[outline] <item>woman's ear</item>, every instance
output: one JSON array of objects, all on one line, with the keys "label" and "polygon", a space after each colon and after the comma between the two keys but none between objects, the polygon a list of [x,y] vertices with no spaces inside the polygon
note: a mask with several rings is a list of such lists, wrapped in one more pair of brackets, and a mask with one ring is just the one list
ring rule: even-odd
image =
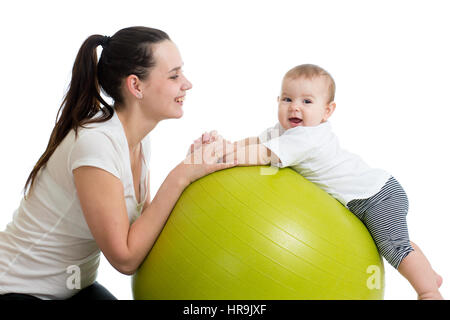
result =
[{"label": "woman's ear", "polygon": [[131,74],[133,75],[129,75],[126,79],[126,86],[127,90],[130,94],[138,99],[142,99],[144,97],[143,96],[141,88],[141,82],[139,78],[135,75]]}]

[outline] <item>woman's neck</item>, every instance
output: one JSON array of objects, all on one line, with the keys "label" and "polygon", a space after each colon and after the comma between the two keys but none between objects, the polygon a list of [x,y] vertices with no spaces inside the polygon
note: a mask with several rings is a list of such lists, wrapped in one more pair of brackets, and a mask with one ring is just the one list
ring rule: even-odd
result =
[{"label": "woman's neck", "polygon": [[134,153],[140,145],[141,140],[151,131],[152,131],[158,122],[151,119],[146,119],[139,111],[139,107],[132,108],[128,106],[124,108],[120,108],[116,112],[119,119],[125,132],[126,137],[130,153]]}]

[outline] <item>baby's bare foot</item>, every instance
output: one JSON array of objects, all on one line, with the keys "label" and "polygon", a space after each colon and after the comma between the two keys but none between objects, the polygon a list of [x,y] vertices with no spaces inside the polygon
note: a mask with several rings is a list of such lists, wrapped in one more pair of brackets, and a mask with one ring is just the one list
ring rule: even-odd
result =
[{"label": "baby's bare foot", "polygon": [[438,288],[440,288],[443,282],[443,278],[438,274],[436,272],[436,281]]},{"label": "baby's bare foot", "polygon": [[434,292],[428,292],[421,294],[418,296],[418,300],[444,300],[442,296],[439,292],[440,291],[436,291]]}]

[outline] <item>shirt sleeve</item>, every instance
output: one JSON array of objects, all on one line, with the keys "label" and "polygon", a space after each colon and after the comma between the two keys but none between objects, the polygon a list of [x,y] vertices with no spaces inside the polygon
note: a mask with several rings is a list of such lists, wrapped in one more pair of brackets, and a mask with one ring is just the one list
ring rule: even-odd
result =
[{"label": "shirt sleeve", "polygon": [[260,143],[264,143],[276,137],[280,136],[283,132],[285,130],[280,130],[281,127],[280,127],[278,123],[275,126],[265,129],[258,137]]},{"label": "shirt sleeve", "polygon": [[308,133],[303,131],[302,128],[294,128],[284,132],[284,133],[278,136],[273,136],[270,140],[261,143],[280,159],[280,163],[274,165],[281,168],[296,165],[310,157],[313,150],[312,143],[308,137]]},{"label": "shirt sleeve", "polygon": [[104,133],[94,131],[90,132],[88,131],[78,136],[75,141],[74,146],[68,160],[70,172],[81,166],[93,166],[104,170],[112,174],[121,180],[121,171],[122,171],[120,151],[116,147],[111,138]]}]

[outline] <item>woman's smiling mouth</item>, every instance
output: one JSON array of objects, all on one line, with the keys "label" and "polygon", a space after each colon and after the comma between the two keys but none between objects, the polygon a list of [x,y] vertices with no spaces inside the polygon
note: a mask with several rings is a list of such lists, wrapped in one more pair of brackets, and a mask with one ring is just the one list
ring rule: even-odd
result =
[{"label": "woman's smiling mouth", "polygon": [[184,102],[185,98],[185,96],[183,96],[175,98],[175,102],[180,103],[178,104],[182,104]]}]

